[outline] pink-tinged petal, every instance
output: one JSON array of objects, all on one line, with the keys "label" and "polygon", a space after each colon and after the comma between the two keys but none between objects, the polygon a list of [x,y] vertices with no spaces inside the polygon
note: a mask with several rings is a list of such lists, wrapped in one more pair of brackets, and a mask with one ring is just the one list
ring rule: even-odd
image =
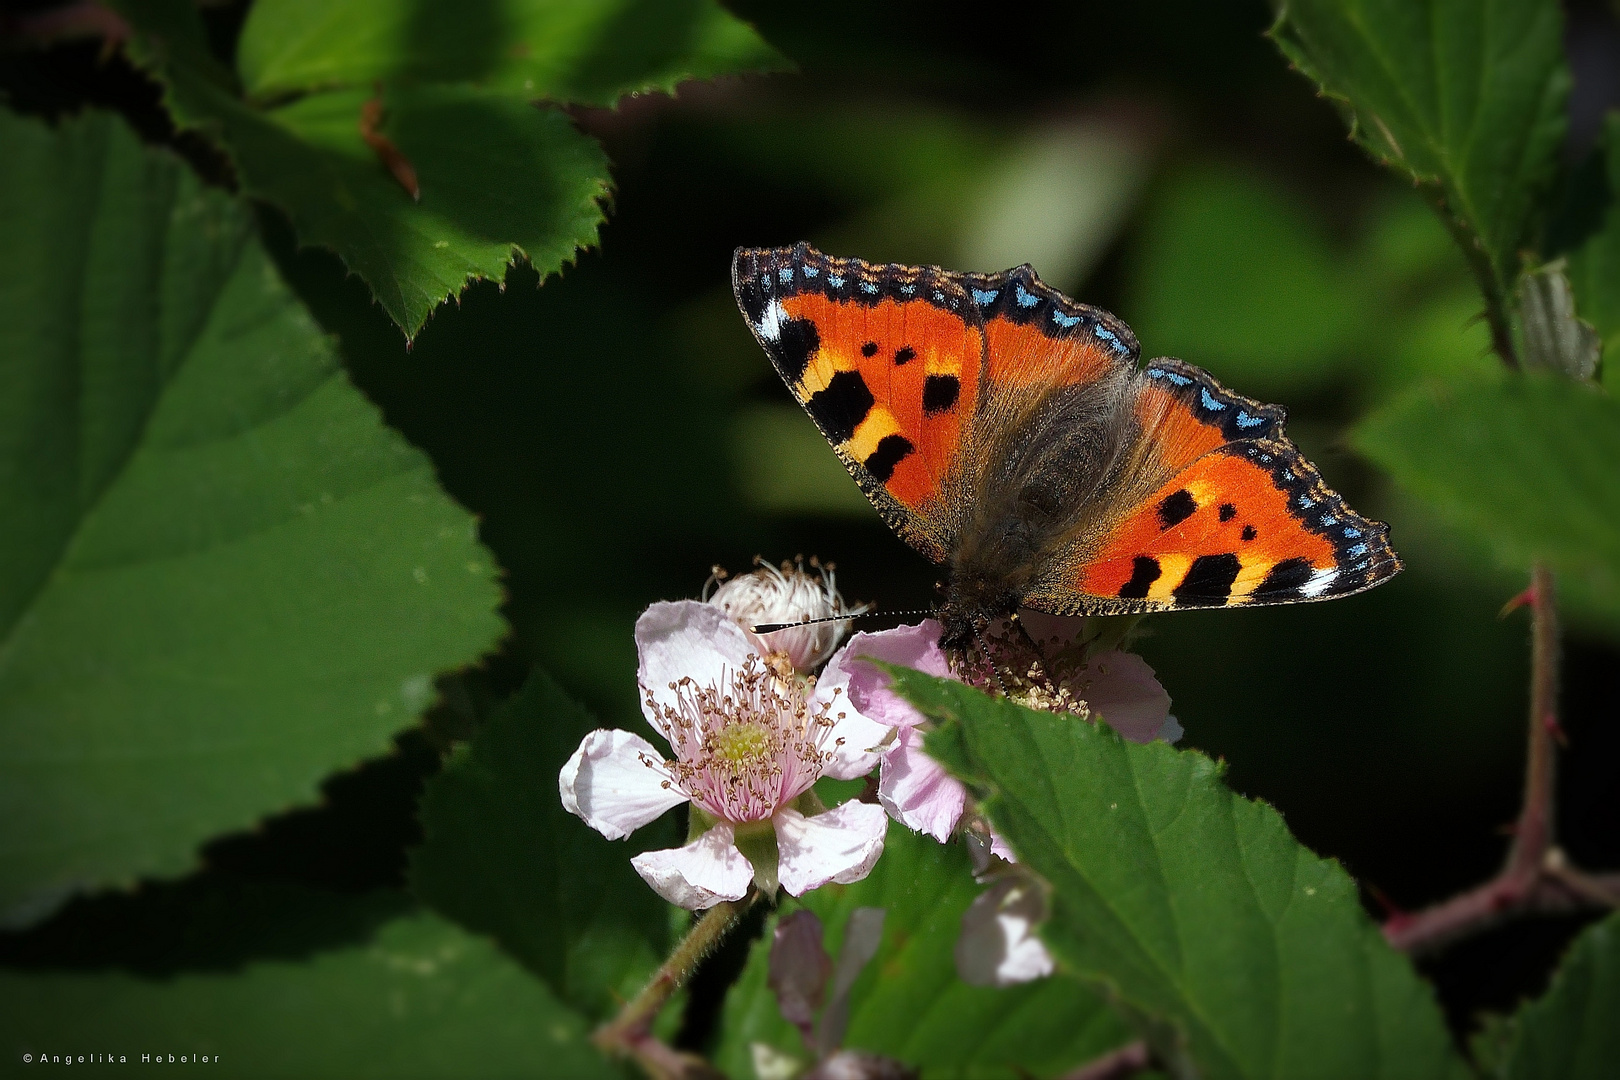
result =
[{"label": "pink-tinged petal", "polygon": [[1030,637],[1044,648],[1064,648],[1084,632],[1088,624],[1088,616],[1059,616],[1029,608],[1020,608],[1018,615]]},{"label": "pink-tinged petal", "polygon": [[[753,651],[744,632],[721,609],[696,601],[654,602],[637,620],[634,634],[638,652],[638,682],[660,706],[672,706],[677,702],[669,685],[687,676],[700,686],[722,685],[731,671],[741,668]],[[643,711],[656,730],[665,734],[663,719],[642,700]]]},{"label": "pink-tinged petal", "polygon": [[914,831],[926,833],[943,843],[949,839],[963,812],[966,793],[964,786],[921,749],[923,735],[914,727],[899,728],[896,743],[883,758],[878,794],[880,804],[890,815]]},{"label": "pink-tinged petal", "polygon": [[1017,863],[1017,858],[1011,847],[1003,837],[992,828],[991,833],[991,850],[993,854],[1011,863]]},{"label": "pink-tinged petal", "polygon": [[610,840],[621,839],[688,799],[687,795],[672,784],[662,766],[662,757],[648,741],[627,731],[599,729],[588,734],[559,773],[559,792],[563,806]]},{"label": "pink-tinged petal", "polygon": [[1169,714],[1166,719],[1158,734],[1158,738],[1168,743],[1173,744],[1179,742],[1184,735],[1184,730],[1174,714]]},{"label": "pink-tinged petal", "polygon": [[863,717],[891,727],[907,727],[923,722],[923,718],[912,706],[890,690],[888,674],[871,664],[857,662],[858,658],[866,657],[916,669],[943,678],[951,674],[948,661],[938,644],[943,627],[935,620],[929,619],[915,626],[904,626],[881,632],[855,634],[837,659],[849,673],[848,694],[851,702]]},{"label": "pink-tinged petal", "polygon": [[962,930],[955,948],[956,967],[962,980],[971,985],[1005,987],[1050,975],[1055,967],[1051,956],[1034,932],[1034,927],[1044,916],[1044,902],[1038,886],[1021,875],[1013,874],[1001,878],[974,900],[962,917]]},{"label": "pink-tinged petal", "polygon": [[[867,774],[878,762],[882,752],[881,745],[891,734],[890,727],[867,718],[855,705],[850,695],[852,646],[882,635],[856,634],[851,643],[832,657],[817,680],[811,700],[812,708],[826,702],[829,707],[829,716],[834,722],[824,743],[832,755],[824,770],[824,774],[839,779],[853,779]],[[854,668],[871,670],[868,664],[855,663]]]},{"label": "pink-tinged petal", "polygon": [[692,910],[703,910],[724,901],[742,899],[755,878],[753,867],[736,845],[733,830],[729,825],[717,824],[683,847],[650,851],[636,856],[631,861],[634,868],[659,895],[678,906]]},{"label": "pink-tinged petal", "polygon": [[870,871],[883,850],[887,819],[882,807],[851,800],[830,811],[808,818],[788,807],[778,811],[773,820],[779,851],[779,881],[786,891],[796,897],[828,883],[848,884],[863,879]]},{"label": "pink-tinged petal", "polygon": [[1084,697],[1094,717],[1099,717],[1126,739],[1144,744],[1158,737],[1166,724],[1171,699],[1157,680],[1151,667],[1137,654],[1111,650],[1088,660],[1086,671],[1087,681]]}]

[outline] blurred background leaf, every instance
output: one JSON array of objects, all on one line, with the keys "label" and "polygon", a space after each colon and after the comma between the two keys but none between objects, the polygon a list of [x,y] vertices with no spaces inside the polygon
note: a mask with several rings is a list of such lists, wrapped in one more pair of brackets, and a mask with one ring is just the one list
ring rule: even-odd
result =
[{"label": "blurred background leaf", "polygon": [[589,1043],[586,1023],[491,944],[428,914],[407,914],[383,926],[370,941],[299,962],[257,962],[234,974],[188,974],[158,981],[118,972],[30,974],[0,973],[0,1036],[14,1066],[32,1052],[37,1068],[64,1051],[127,1055],[132,1069],[143,1052],[200,1067],[196,1054],[218,1055],[215,1071],[245,1077],[536,1076],[572,1080],[619,1077]]},{"label": "blurred background leaf", "polygon": [[1506,1080],[1594,1080],[1611,1075],[1620,1054],[1620,1032],[1611,1021],[1620,1009],[1620,916],[1612,915],[1586,929],[1574,942],[1553,977],[1551,988],[1539,999],[1528,1003],[1491,1035],[1501,1045],[1482,1048],[1488,1075]]},{"label": "blurred background leaf", "polygon": [[439,491],[426,458],[387,430],[342,373],[332,348],[267,259],[240,204],[204,186],[172,155],[142,147],[121,119],[96,112],[58,128],[0,112],[0,230],[10,246],[0,269],[0,351],[12,390],[0,402],[0,494],[9,524],[0,538],[0,738],[4,775],[0,787],[0,907],[14,923],[41,916],[72,891],[189,869],[200,841],[312,794],[321,775],[383,749],[432,702],[435,673],[474,661],[502,636],[493,558],[474,538],[472,519]]},{"label": "blurred background leaf", "polygon": [[[1132,1040],[1132,1032],[1092,990],[1058,976],[1006,989],[970,986],[957,977],[954,953],[964,911],[982,888],[974,882],[968,855],[961,843],[944,845],[891,822],[883,857],[869,877],[853,885],[825,887],[784,905],[783,913],[802,908],[817,914],[826,929],[824,948],[837,957],[850,913],[861,906],[884,909],[883,943],[851,991],[850,1021],[843,1046],[886,1055],[920,1068],[923,1076],[985,1078],[1059,1074]],[[738,1080],[755,1075],[753,1046],[759,1043],[804,1062],[812,1058],[796,1028],[782,1018],[768,981],[773,919],[751,949],[745,971],[727,995],[714,1062]]]},{"label": "blurred background leaf", "polygon": [[1063,970],[1116,995],[1119,1004],[1151,1021],[1141,1032],[1171,1069],[1208,1077],[1292,1076],[1310,1072],[1328,1062],[1349,1076],[1461,1077],[1468,1071],[1453,1049],[1430,990],[1362,912],[1354,884],[1341,868],[1299,846],[1273,808],[1234,796],[1209,757],[1160,743],[1130,744],[1105,727],[1029,710],[954,682],[896,669],[894,688],[942,727],[926,738],[928,752],[974,788],[991,819],[1025,864],[1051,885],[1050,915],[1041,932]]},{"label": "blurred background leaf", "polygon": [[1562,592],[1584,609],[1620,627],[1620,476],[1613,466],[1620,457],[1620,403],[1589,385],[1544,373],[1420,388],[1368,417],[1355,432],[1356,446],[1449,520],[1490,542],[1506,565],[1523,568],[1542,558],[1561,572]]}]

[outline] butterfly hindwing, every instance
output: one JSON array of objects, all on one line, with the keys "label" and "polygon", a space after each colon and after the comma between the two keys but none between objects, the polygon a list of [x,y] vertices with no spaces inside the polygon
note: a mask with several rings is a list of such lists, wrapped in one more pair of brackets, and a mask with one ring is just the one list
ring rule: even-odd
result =
[{"label": "butterfly hindwing", "polygon": [[958,457],[965,421],[976,413],[985,340],[978,311],[954,275],[932,268],[873,265],[860,260],[829,258],[803,244],[791,248],[739,250],[733,261],[733,288],[754,332],[788,386],[888,523],[923,554],[943,562],[952,543],[952,517],[941,504],[944,481]]}]

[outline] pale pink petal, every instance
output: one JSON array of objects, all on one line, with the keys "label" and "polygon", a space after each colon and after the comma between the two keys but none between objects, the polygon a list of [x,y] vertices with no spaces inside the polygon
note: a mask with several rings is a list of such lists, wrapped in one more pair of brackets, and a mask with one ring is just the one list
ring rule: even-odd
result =
[{"label": "pale pink petal", "polygon": [[1028,608],[1020,608],[1018,615],[1030,637],[1042,647],[1044,651],[1054,647],[1060,649],[1066,646],[1085,631],[1089,621],[1087,616],[1058,616]]},{"label": "pale pink petal", "polygon": [[754,879],[754,868],[735,844],[733,829],[729,825],[717,824],[683,847],[650,851],[636,856],[631,861],[634,868],[659,895],[678,906],[692,910],[703,910],[724,901],[742,899]]},{"label": "pale pink petal", "polygon": [[924,718],[909,703],[889,690],[889,674],[869,663],[856,662],[858,657],[867,657],[911,668],[940,677],[950,676],[949,663],[938,642],[943,629],[936,620],[928,619],[915,626],[904,626],[881,632],[855,634],[841,654],[843,665],[849,672],[848,694],[856,709],[866,718],[891,727],[907,727],[923,722]]},{"label": "pale pink petal", "polygon": [[[891,728],[870,719],[861,713],[849,696],[849,687],[853,674],[849,665],[855,655],[851,650],[859,643],[868,642],[882,635],[860,633],[849,644],[833,656],[817,679],[811,702],[813,708],[824,702],[829,704],[829,717],[835,722],[824,743],[833,756],[824,769],[824,774],[839,779],[852,779],[866,775],[879,760],[882,743],[890,736]],[[870,669],[868,665],[856,663],[854,667]]]},{"label": "pale pink petal", "polygon": [[1165,722],[1158,734],[1158,738],[1168,743],[1174,744],[1180,741],[1184,734],[1184,730],[1174,714],[1170,714],[1166,718]]},{"label": "pale pink petal", "polygon": [[[700,686],[723,685],[730,672],[740,669],[753,651],[745,634],[721,609],[696,601],[654,602],[637,620],[634,633],[638,652],[638,683],[659,705],[672,706],[677,702],[669,685],[687,676]],[[643,711],[656,730],[667,735],[662,718],[642,700]]]},{"label": "pale pink petal", "polygon": [[965,787],[921,749],[923,734],[913,727],[902,727],[897,733],[896,744],[884,755],[878,791],[879,802],[890,815],[914,831],[926,833],[941,842],[947,841],[962,815],[966,793]]},{"label": "pale pink petal", "polygon": [[991,834],[992,841],[991,850],[993,854],[1011,863],[1017,863],[1016,855],[1003,837],[992,828]]},{"label": "pale pink petal", "polygon": [[778,872],[781,885],[790,894],[797,896],[831,882],[846,884],[861,880],[869,873],[883,850],[887,819],[882,807],[851,800],[830,811],[808,818],[793,809],[783,808],[773,818],[780,858]]},{"label": "pale pink petal", "polygon": [[1157,680],[1151,667],[1137,654],[1111,650],[1087,661],[1084,697],[1093,717],[1099,717],[1128,741],[1146,743],[1158,737],[1167,720],[1171,699]]},{"label": "pale pink petal", "polygon": [[621,839],[689,798],[672,784],[662,766],[662,757],[648,741],[627,731],[599,729],[588,734],[559,773],[559,790],[563,806],[610,840]]},{"label": "pale pink petal", "polygon": [[1004,987],[1050,975],[1055,967],[1052,958],[1034,931],[1034,927],[1044,916],[1044,902],[1038,886],[1021,875],[1010,875],[1001,878],[973,901],[962,917],[962,930],[955,948],[956,967],[962,980],[971,985]]}]

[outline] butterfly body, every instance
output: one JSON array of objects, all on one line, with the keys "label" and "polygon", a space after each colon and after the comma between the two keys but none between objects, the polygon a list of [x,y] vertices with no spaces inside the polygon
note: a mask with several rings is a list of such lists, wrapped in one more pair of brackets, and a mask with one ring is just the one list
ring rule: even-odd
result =
[{"label": "butterfly body", "polygon": [[1385,581],[1401,568],[1383,526],[1351,511],[1283,434],[1283,410],[1233,394],[1200,369],[1170,358],[1137,365],[1137,340],[1123,321],[1047,288],[1027,265],[993,275],[831,258],[802,243],[792,248],[738,250],[733,263],[734,292],[751,328],[783,378],[887,523],[916,550],[947,569],[944,644],[964,648],[987,622],[1025,606],[1061,615],[1111,614],[1315,600],[1358,592]]}]

